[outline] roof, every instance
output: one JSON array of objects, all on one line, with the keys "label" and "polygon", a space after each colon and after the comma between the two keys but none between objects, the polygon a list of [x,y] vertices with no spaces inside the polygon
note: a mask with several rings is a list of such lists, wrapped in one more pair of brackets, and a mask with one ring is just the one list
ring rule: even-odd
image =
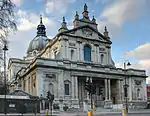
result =
[{"label": "roof", "polygon": [[18,90],[20,89],[13,91],[13,92],[8,94],[8,95],[21,96],[27,96],[31,99],[39,98],[37,96],[33,96],[30,94],[22,90]]}]

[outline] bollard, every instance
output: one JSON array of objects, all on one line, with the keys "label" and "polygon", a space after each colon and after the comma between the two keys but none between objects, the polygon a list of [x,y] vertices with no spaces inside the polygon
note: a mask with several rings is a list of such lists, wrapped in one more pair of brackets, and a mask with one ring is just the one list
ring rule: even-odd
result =
[{"label": "bollard", "polygon": [[88,116],[94,116],[92,114],[92,110],[88,111]]},{"label": "bollard", "polygon": [[128,116],[126,115],[127,113],[125,108],[124,107],[122,111],[122,116]]},{"label": "bollard", "polygon": [[48,114],[49,110],[47,108],[46,110],[46,116],[48,116]]}]

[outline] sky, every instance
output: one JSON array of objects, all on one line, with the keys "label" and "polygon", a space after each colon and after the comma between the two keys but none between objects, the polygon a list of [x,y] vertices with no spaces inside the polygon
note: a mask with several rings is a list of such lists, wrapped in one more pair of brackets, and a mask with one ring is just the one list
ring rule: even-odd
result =
[{"label": "sky", "polygon": [[129,68],[143,69],[146,70],[146,74],[150,77],[150,34],[149,36],[150,30],[150,0],[11,0],[16,4],[15,13],[16,20],[18,28],[16,32],[8,36],[9,46],[9,51],[7,54],[8,58],[13,57],[17,57],[21,58],[26,56],[26,52],[28,47],[29,42],[36,36],[36,28],[39,23],[41,13],[43,17],[43,22],[46,27],[47,35],[50,39],[56,35],[61,25],[62,17],[65,16],[68,28],[73,28],[73,23],[75,12],[78,11],[80,18],[82,18],[82,14],[84,3],[87,3],[90,19],[94,15],[95,18],[98,25],[98,29],[102,34],[104,30],[104,26],[107,26],[112,43],[111,52],[112,57],[115,62],[116,67],[122,67],[124,62],[130,61],[131,65]]}]

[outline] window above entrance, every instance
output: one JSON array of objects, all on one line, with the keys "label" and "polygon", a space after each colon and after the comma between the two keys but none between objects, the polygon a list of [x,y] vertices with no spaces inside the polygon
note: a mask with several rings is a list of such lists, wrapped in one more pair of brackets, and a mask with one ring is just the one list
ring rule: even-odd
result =
[{"label": "window above entrance", "polygon": [[87,61],[91,61],[91,47],[89,45],[85,45],[84,48],[84,60]]}]

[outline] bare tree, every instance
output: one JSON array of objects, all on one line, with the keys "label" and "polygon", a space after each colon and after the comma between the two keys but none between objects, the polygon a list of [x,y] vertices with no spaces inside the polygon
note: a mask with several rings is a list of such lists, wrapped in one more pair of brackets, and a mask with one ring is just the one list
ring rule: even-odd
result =
[{"label": "bare tree", "polygon": [[5,43],[6,42],[6,38],[10,32],[16,31],[17,28],[16,23],[14,19],[14,12],[15,4],[11,1],[13,0],[0,0],[0,38],[1,42]]}]

